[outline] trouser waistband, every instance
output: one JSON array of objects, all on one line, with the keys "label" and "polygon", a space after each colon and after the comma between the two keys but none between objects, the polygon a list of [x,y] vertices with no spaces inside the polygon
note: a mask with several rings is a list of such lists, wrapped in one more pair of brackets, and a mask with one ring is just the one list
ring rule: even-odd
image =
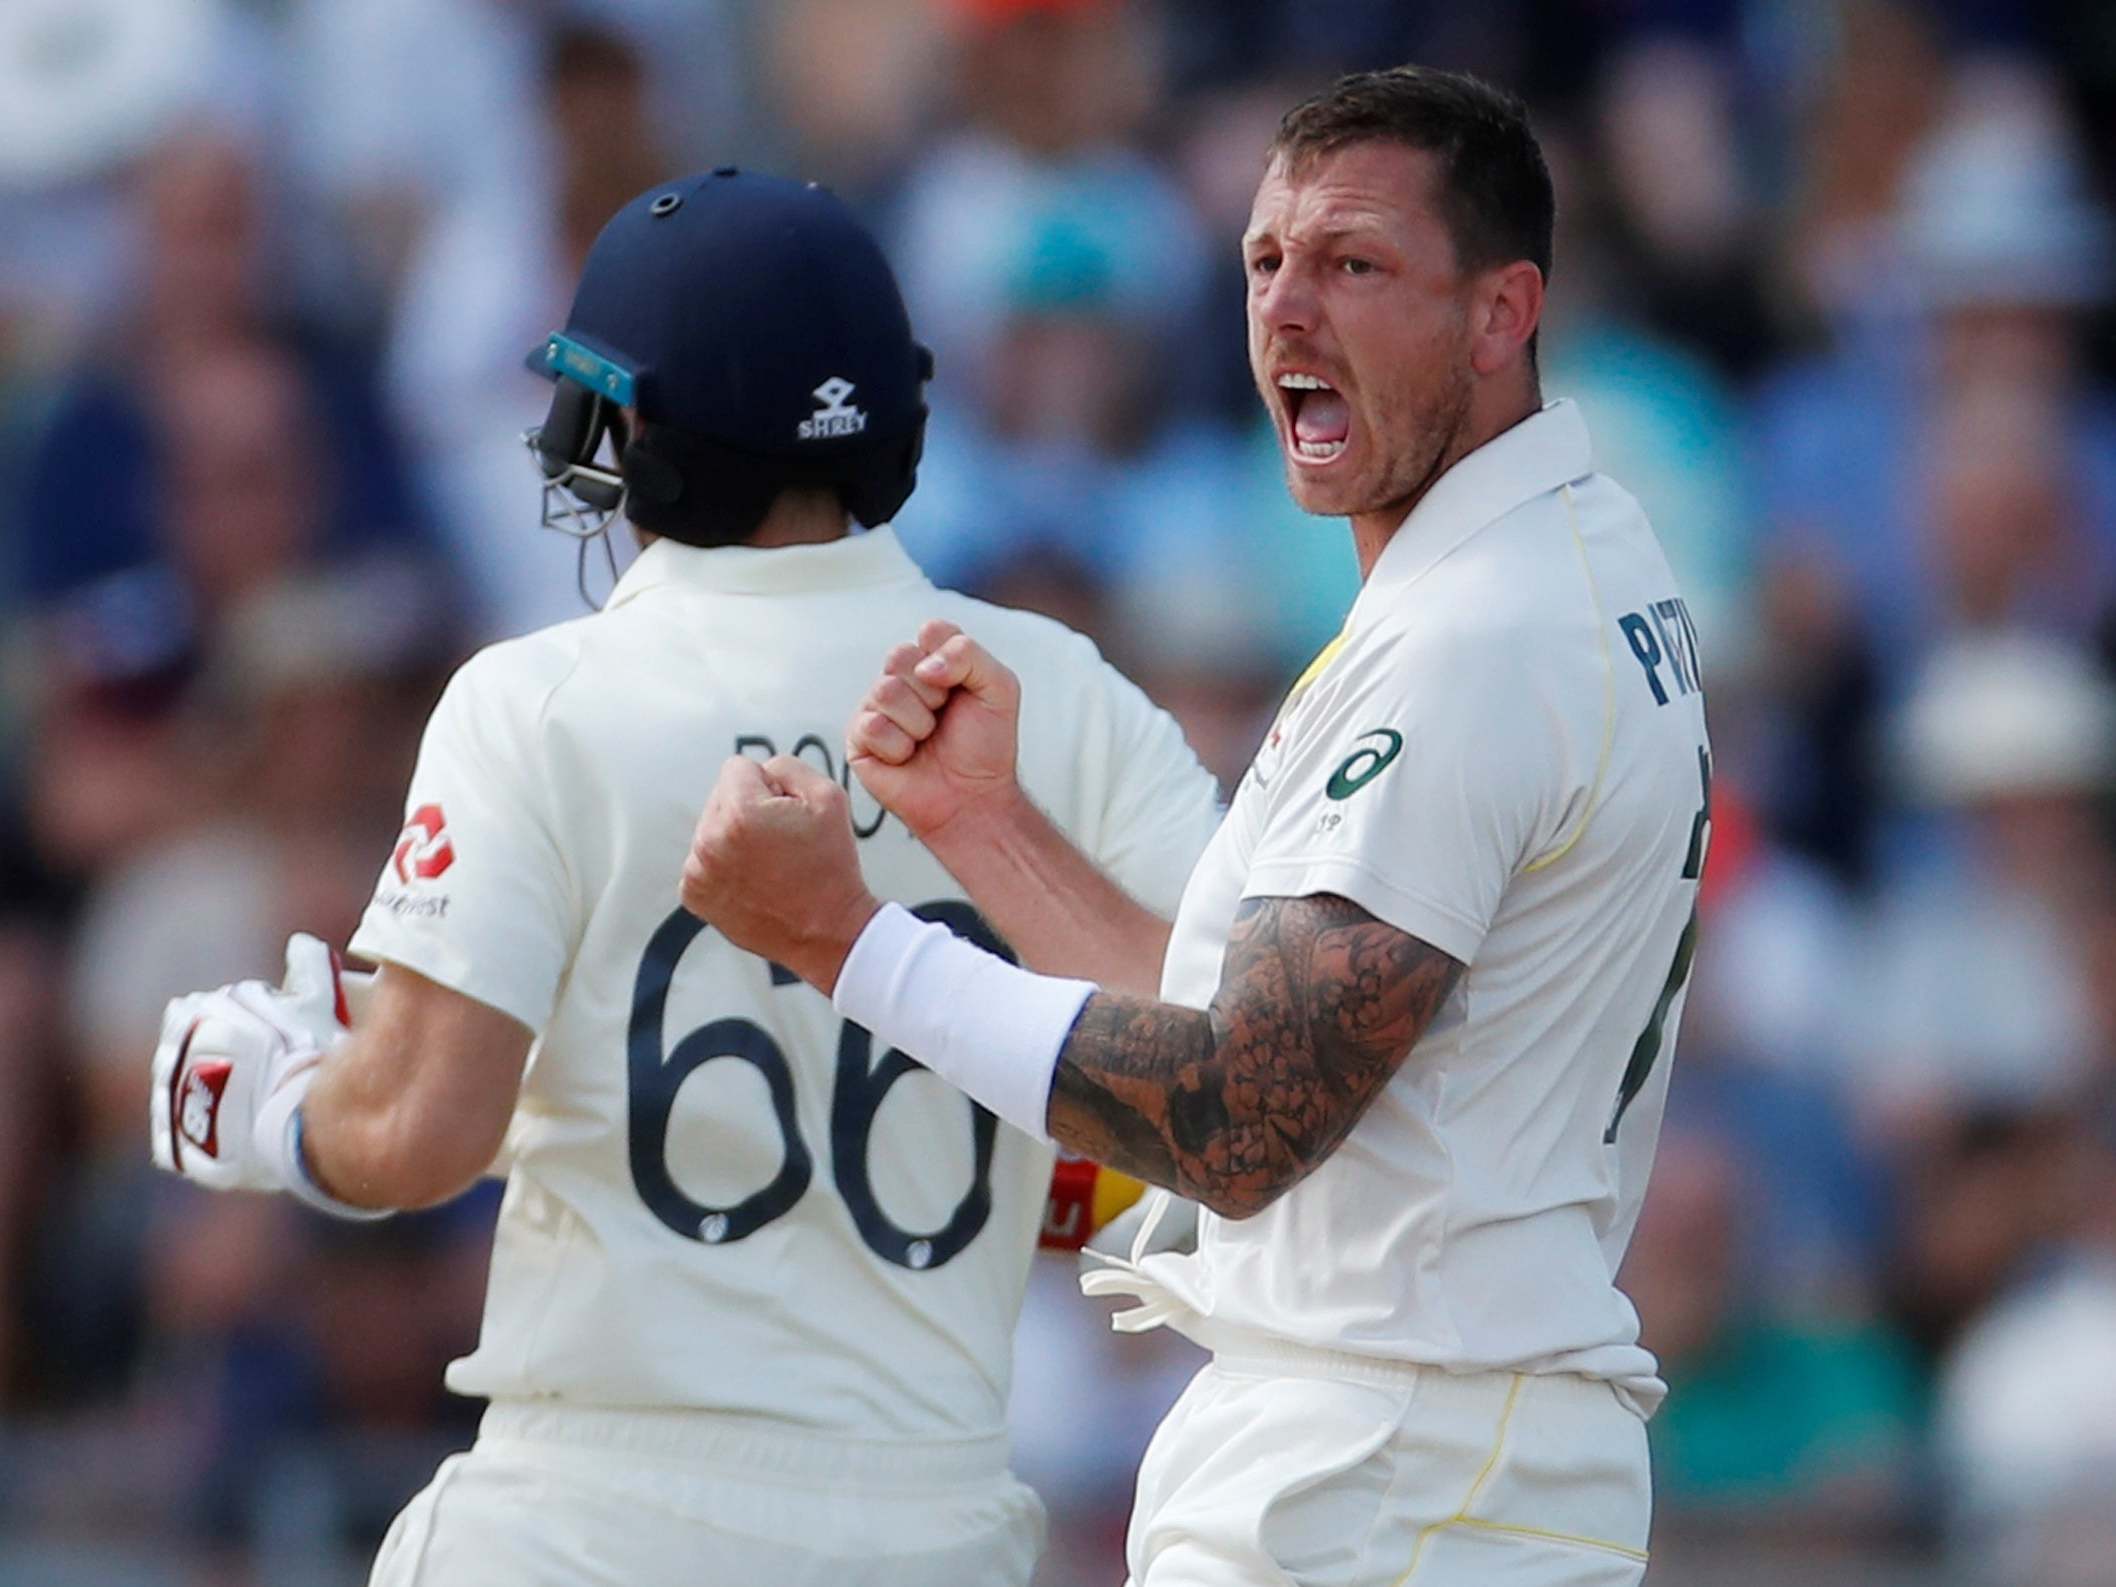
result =
[{"label": "trouser waistband", "polygon": [[1565,1387],[1609,1394],[1625,1410],[1645,1421],[1651,1412],[1626,1385],[1573,1372],[1523,1373],[1502,1366],[1474,1372],[1452,1372],[1436,1366],[1357,1354],[1308,1345],[1223,1324],[1193,1313],[1171,1324],[1213,1353],[1214,1359],[1231,1370],[1267,1375],[1315,1377],[1406,1390],[1432,1375],[1459,1385],[1484,1378],[1503,1385],[1518,1376],[1554,1386],[1546,1392],[1562,1392]]},{"label": "trouser waistband", "polygon": [[1409,1362],[1369,1356],[1308,1345],[1234,1327],[1192,1314],[1172,1324],[1231,1369],[1278,1375],[1323,1377],[1379,1386],[1410,1388],[1424,1375],[1440,1369]]},{"label": "trouser waistband", "polygon": [[1267,1375],[1308,1376],[1408,1390],[1429,1373],[1463,1382],[1489,1377],[1505,1383],[1520,1375],[1606,1389],[1629,1413],[1647,1421],[1666,1389],[1656,1382],[1642,1387],[1572,1372],[1522,1373],[1506,1366],[1461,1373],[1402,1360],[1364,1355],[1305,1344],[1226,1323],[1202,1314],[1142,1265],[1136,1254],[1145,1247],[1153,1228],[1152,1217],[1135,1242],[1133,1260],[1092,1253],[1102,1265],[1082,1276],[1081,1289],[1088,1296],[1124,1295],[1140,1303],[1111,1317],[1112,1326],[1120,1332],[1140,1332],[1168,1326],[1206,1349],[1229,1368]]},{"label": "trouser waistband", "polygon": [[710,1465],[756,1476],[854,1484],[862,1487],[916,1489],[974,1481],[1006,1473],[1009,1441],[1004,1433],[960,1440],[850,1439],[814,1434],[739,1415],[711,1411],[590,1408],[536,1401],[493,1401],[482,1418],[479,1438],[597,1449],[664,1460]]}]

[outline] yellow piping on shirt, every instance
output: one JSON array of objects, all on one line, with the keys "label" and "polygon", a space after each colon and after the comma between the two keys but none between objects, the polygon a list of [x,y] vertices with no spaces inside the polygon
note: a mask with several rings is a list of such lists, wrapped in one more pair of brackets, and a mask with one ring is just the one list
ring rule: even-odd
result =
[{"label": "yellow piping on shirt", "polygon": [[1514,1374],[1502,1411],[1492,1448],[1456,1513],[1422,1527],[1416,1539],[1410,1565],[1391,1587],[1406,1587],[1420,1566],[1430,1538],[1443,1531],[1456,1527],[1533,1540],[1606,1551],[1643,1564],[1649,1559],[1648,1553],[1620,1543],[1529,1526],[1475,1518],[1468,1513],[1496,1470],[1504,1451],[1510,1423],[1527,1378],[1522,1374]]},{"label": "yellow piping on shirt", "polygon": [[1604,708],[1603,731],[1593,782],[1578,826],[1568,838],[1554,850],[1524,866],[1523,874],[1533,874],[1567,855],[1585,833],[1598,806],[1612,753],[1615,719],[1615,674],[1606,618],[1578,518],[1571,485],[1561,487],[1567,510],[1568,522],[1580,556],[1593,608],[1604,674]]},{"label": "yellow piping on shirt", "polygon": [[1348,643],[1349,629],[1342,631],[1322,648],[1309,664],[1290,689],[1287,696],[1288,704],[1314,682]]}]

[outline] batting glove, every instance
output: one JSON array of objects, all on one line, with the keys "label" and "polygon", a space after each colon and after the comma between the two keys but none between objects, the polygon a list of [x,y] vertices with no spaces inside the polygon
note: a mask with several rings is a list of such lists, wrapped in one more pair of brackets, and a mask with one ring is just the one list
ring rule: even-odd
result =
[{"label": "batting glove", "polygon": [[365,1216],[330,1199],[310,1180],[300,1160],[298,1110],[324,1057],[348,1037],[352,1012],[336,955],[313,935],[297,934],[288,943],[285,982],[280,988],[252,980],[171,1000],[151,1069],[150,1138],[155,1164],[211,1189],[287,1190],[325,1211]]}]

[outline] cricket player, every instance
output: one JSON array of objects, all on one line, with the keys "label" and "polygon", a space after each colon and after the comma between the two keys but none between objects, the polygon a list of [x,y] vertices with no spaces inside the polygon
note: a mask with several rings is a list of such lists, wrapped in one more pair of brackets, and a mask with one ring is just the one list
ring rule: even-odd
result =
[{"label": "cricket player", "polygon": [[1203,1203],[1197,1250],[1134,1256],[1090,1285],[1139,1298],[1119,1326],[1175,1325],[1215,1353],[1163,1424],[1141,1468],[1128,1550],[1134,1587],[1622,1587],[1644,1573],[1650,1512],[1645,1421],[1665,1391],[1615,1276],[1647,1184],[1692,953],[1695,898],[1709,837],[1710,764],[1695,633],[1661,550],[1634,500],[1596,471],[1579,412],[1542,399],[1534,356],[1554,219],[1551,181],[1518,101],[1470,78],[1409,68],[1350,77],[1288,114],[1270,152],[1245,240],[1250,358],[1301,507],[1349,520],[1365,583],[1342,632],[1291,694],[1184,893],[1155,1001],[1124,989],[1114,945],[1144,931],[1013,778],[1018,680],[962,624],[925,627],[917,660],[893,653],[850,730],[859,780],[926,840],[1030,968],[1017,968],[873,898],[860,882],[841,791],[797,763],[724,767],[686,864],[684,900],[727,935],[831,990],[837,1008],[1016,1124]]},{"label": "cricket player", "polygon": [[[1048,1138],[1010,1128],[850,1021],[785,967],[744,951],[679,908],[675,886],[700,801],[729,755],[803,766],[842,791],[850,781],[842,732],[882,653],[937,613],[978,631],[1026,680],[1018,783],[1120,887],[1138,926],[1135,981],[1149,991],[1184,877],[1216,824],[1215,788],[1170,720],[1061,625],[936,590],[885,526],[914,487],[930,368],[878,245],[827,191],[726,168],[645,192],[612,220],[592,249],[567,323],[536,355],[555,380],[551,415],[530,440],[547,481],[546,517],[595,531],[620,507],[647,543],[600,613],[488,648],[458,672],[431,717],[396,842],[351,950],[382,967],[356,1018],[325,946],[297,937],[282,989],[249,983],[173,1003],[154,1072],[154,1148],[162,1164],[210,1186],[282,1190],[346,1216],[453,1197],[502,1156],[506,1179],[480,1340],[447,1381],[491,1402],[474,1448],[449,1460],[395,1522],[373,1571],[376,1587],[894,1587],[1027,1583],[1042,1539],[1041,1505],[1008,1474],[1004,1430],[1014,1328],[1054,1172]],[[865,792],[854,793],[845,831],[875,892],[1003,952],[942,865]],[[1098,1192],[1065,1165],[1074,1235]]]}]

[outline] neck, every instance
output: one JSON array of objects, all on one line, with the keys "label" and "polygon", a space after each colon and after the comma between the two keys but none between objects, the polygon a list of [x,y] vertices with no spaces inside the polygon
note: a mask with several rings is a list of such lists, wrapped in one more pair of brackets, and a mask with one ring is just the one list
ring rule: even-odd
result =
[{"label": "neck", "polygon": [[1406,495],[1381,507],[1351,515],[1350,521],[1362,584],[1369,578],[1383,551],[1424,496],[1459,461],[1541,409],[1540,389],[1533,383],[1525,392],[1483,406],[1473,401],[1470,412],[1441,451],[1425,477]]},{"label": "neck", "polygon": [[788,489],[781,492],[763,522],[745,543],[755,548],[769,548],[829,542],[843,538],[850,533],[850,517],[834,491],[826,489]]}]

